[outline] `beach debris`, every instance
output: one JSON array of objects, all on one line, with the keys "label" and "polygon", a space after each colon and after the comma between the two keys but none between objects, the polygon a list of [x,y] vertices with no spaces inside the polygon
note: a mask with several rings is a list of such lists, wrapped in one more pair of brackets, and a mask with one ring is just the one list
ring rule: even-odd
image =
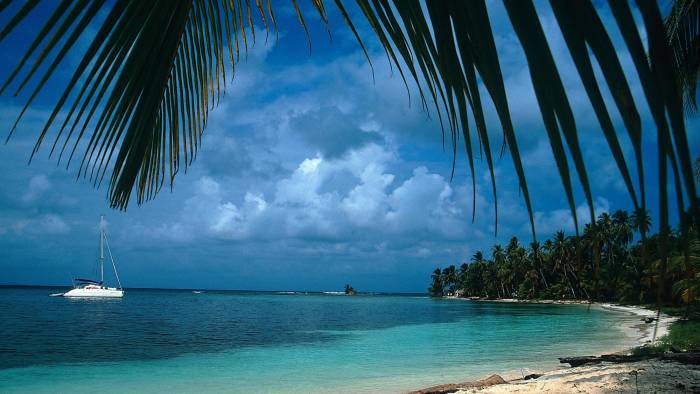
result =
[{"label": "beach debris", "polygon": [[638,383],[638,374],[639,376],[638,370],[634,369],[630,371],[629,374],[634,376],[635,378],[635,390],[637,394],[639,394],[640,393]]},{"label": "beach debris", "polygon": [[544,375],[541,374],[533,373],[534,374],[530,374],[523,377],[523,380],[529,380],[536,379]]},{"label": "beach debris", "polygon": [[602,362],[615,363],[628,363],[657,358],[666,361],[674,361],[680,363],[687,364],[700,365],[700,352],[686,352],[684,353],[666,353],[657,355],[653,354],[639,355],[606,354],[599,356],[589,356],[567,357],[559,358],[560,363],[567,363],[574,367],[592,364],[598,364]]},{"label": "beach debris", "polygon": [[686,364],[700,365],[700,352],[687,352],[683,353],[665,353],[659,357],[661,360],[668,361],[674,361],[679,363]]},{"label": "beach debris", "polygon": [[654,317],[650,316],[646,316],[641,319],[641,320],[648,324],[649,324],[655,321],[657,319]]},{"label": "beach debris", "polygon": [[571,365],[571,367],[576,367],[589,364],[598,364],[602,362],[619,363],[634,362],[641,361],[651,357],[642,355],[632,355],[610,354],[605,354],[600,356],[589,356],[567,357],[559,358],[560,363],[567,363]]},{"label": "beach debris", "polygon": [[507,383],[500,375],[494,374],[485,379],[454,384],[444,384],[410,392],[409,394],[445,394],[452,393],[459,390],[471,388],[482,388]]}]

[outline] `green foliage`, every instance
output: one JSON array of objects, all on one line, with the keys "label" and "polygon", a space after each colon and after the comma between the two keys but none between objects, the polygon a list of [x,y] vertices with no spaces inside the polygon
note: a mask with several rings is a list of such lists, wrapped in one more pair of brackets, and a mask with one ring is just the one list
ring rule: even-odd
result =
[{"label": "green foliage", "polygon": [[[520,244],[517,238],[512,238],[504,248],[498,244],[491,247],[491,258],[487,260],[481,251],[475,252],[469,264],[462,264],[458,272],[453,265],[441,270],[435,269],[430,293],[436,296],[457,291],[463,296],[494,298],[540,299],[576,299],[619,302],[633,304],[641,303],[674,305],[696,303],[700,294],[700,244],[695,226],[688,226],[685,234],[673,232],[665,236],[668,248],[666,261],[662,260],[660,236],[645,234],[650,225],[649,215],[637,212],[633,215],[619,209],[611,215],[603,212],[594,223],[585,226],[583,234],[576,236],[566,236],[563,231],[557,232],[553,238],[542,243],[534,242],[527,247]],[[639,241],[633,244],[636,231]],[[685,308],[686,313],[692,309]]]},{"label": "green foliage", "polygon": [[436,268],[436,269],[431,276],[432,283],[428,290],[429,294],[434,297],[442,297],[444,294],[444,290],[442,273],[440,268]]},{"label": "green foliage", "polygon": [[700,319],[694,319],[692,320],[681,320],[673,323],[670,328],[669,333],[654,344],[648,344],[632,349],[632,354],[644,356],[657,355],[662,353],[671,351],[675,352],[680,351],[686,352],[691,351],[700,351]]},{"label": "green foliage", "polygon": [[671,350],[670,344],[666,342],[662,339],[655,343],[636,347],[632,349],[631,354],[637,356],[652,356],[662,354]]},{"label": "green foliage", "polygon": [[682,320],[676,322],[671,326],[669,334],[665,340],[675,348],[682,351],[696,351],[700,350],[700,320]]}]

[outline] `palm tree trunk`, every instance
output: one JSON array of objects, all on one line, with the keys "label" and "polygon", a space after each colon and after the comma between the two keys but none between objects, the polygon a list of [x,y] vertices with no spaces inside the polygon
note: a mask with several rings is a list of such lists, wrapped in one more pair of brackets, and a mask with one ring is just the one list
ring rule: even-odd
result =
[{"label": "palm tree trunk", "polygon": [[549,287],[548,284],[546,280],[546,278],[542,270],[542,268],[539,268],[539,272],[541,276],[541,277],[546,289],[550,288]]},{"label": "palm tree trunk", "polygon": [[567,283],[574,299],[576,298],[576,294],[575,293],[572,285],[567,273],[566,267],[565,263],[563,267],[564,271],[564,275]]},{"label": "palm tree trunk", "polygon": [[600,249],[597,241],[595,244],[594,256],[595,262],[595,288],[596,298],[600,298],[600,260],[601,258],[600,253]]}]

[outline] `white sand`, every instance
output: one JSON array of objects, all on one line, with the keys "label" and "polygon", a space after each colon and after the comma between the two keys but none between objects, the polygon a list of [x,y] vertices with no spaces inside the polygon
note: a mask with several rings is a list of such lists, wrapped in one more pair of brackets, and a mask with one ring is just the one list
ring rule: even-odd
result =
[{"label": "white sand", "polygon": [[[503,375],[509,383],[477,389],[473,388],[457,391],[458,394],[477,393],[609,393],[700,392],[700,366],[683,365],[672,362],[656,360],[650,360],[635,363],[613,364],[602,364],[572,368],[563,367],[552,371],[540,372],[542,376],[534,380],[522,380],[511,373]],[[641,345],[651,343],[653,339],[657,340],[667,334],[670,326],[677,318],[653,311],[642,307],[595,303],[591,306],[616,312],[628,313],[638,319],[627,319],[623,324],[629,325],[623,328],[628,337],[635,338],[637,343]],[[646,323],[641,319],[647,317],[658,318],[658,322]],[[500,300],[500,302],[523,302],[516,300]],[[611,349],[611,354],[622,349]],[[538,372],[527,369],[527,373]]]},{"label": "white sand", "polygon": [[[625,306],[610,304],[592,304],[596,307],[603,309],[619,312],[626,312],[640,317],[639,324],[635,324],[626,331],[629,335],[637,337],[637,341],[642,345],[657,340],[666,335],[667,335],[671,324],[677,320],[677,318],[662,313],[637,306]],[[645,323],[640,319],[648,317],[657,318],[658,314],[658,325],[656,321],[650,323]],[[656,335],[653,334],[656,329]]]},{"label": "white sand", "polygon": [[511,381],[507,384],[496,385],[479,389],[470,389],[457,391],[458,394],[477,393],[638,393],[683,393],[700,391],[700,367],[656,360],[651,360],[634,363],[616,364],[605,364],[565,369],[547,372],[542,376],[535,380],[522,381],[522,380]]}]

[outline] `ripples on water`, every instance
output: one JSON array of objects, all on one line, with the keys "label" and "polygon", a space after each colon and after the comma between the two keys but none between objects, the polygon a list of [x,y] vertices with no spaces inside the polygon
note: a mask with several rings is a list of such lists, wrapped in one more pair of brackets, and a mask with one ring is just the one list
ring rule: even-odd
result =
[{"label": "ripples on water", "polygon": [[380,329],[398,325],[449,322],[477,311],[465,309],[453,303],[435,303],[404,296],[357,296],[351,297],[291,292],[282,293],[212,292],[194,295],[191,291],[165,290],[128,290],[124,299],[75,299],[47,297],[58,289],[41,288],[2,288],[0,292],[0,315],[3,323],[0,329],[0,368],[6,368],[51,363],[165,358],[191,352],[211,352],[246,346],[270,346],[339,340],[343,331]]},{"label": "ripples on water", "polygon": [[[287,375],[288,385],[278,390],[285,391],[302,383],[359,380],[408,374],[421,382],[417,373],[434,368],[454,368],[454,374],[492,370],[507,362],[520,366],[536,357],[556,363],[556,356],[576,354],[581,349],[603,348],[619,344],[621,332],[615,328],[620,316],[581,306],[521,305],[432,299],[420,296],[357,295],[352,297],[320,294],[288,294],[208,291],[202,294],[173,290],[127,290],[124,299],[72,299],[47,297],[61,289],[39,288],[0,288],[0,370],[21,367],[82,363],[97,365],[106,361],[128,367],[138,360],[162,360],[200,354],[207,359],[192,365],[215,365],[218,372],[206,377],[208,382],[251,375],[250,384],[261,384],[254,379],[276,379]],[[31,383],[31,372],[17,372],[12,378]],[[233,352],[239,355],[220,360],[213,355]],[[312,391],[322,386],[303,386]],[[271,357],[275,362],[274,367],[269,367]]]}]

